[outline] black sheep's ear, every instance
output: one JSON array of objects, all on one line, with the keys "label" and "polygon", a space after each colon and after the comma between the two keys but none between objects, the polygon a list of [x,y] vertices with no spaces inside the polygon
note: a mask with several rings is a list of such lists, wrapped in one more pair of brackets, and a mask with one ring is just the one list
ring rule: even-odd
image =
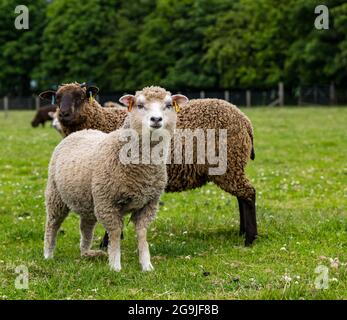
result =
[{"label": "black sheep's ear", "polygon": [[91,95],[93,97],[94,97],[98,94],[99,90],[98,87],[94,86],[88,86],[86,90],[86,95],[89,99]]},{"label": "black sheep's ear", "polygon": [[55,100],[56,95],[56,91],[50,90],[46,90],[48,91],[45,91],[39,94],[39,96],[41,99],[50,101]]}]

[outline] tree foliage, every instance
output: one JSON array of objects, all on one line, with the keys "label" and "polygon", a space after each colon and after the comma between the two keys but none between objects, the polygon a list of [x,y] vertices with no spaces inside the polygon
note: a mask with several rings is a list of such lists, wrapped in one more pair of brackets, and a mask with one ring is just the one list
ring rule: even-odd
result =
[{"label": "tree foliage", "polygon": [[14,24],[16,16],[15,9],[19,1],[11,0],[2,0],[0,3],[0,52],[1,56],[0,61],[0,93],[5,94],[16,94],[20,95],[29,93],[31,89],[30,83],[33,78],[33,70],[40,62],[41,41],[42,35],[45,25],[45,12],[47,3],[43,0],[32,1],[28,0],[20,1],[20,4],[28,6],[29,12],[29,30],[23,29],[17,30]]},{"label": "tree foliage", "polygon": [[278,81],[284,81],[287,85],[296,86],[304,84],[323,84],[333,82],[343,85],[347,79],[347,4],[342,0],[325,0],[330,16],[330,29],[318,31],[314,26],[316,16],[313,9],[322,2],[315,0],[148,0],[88,0],[20,1],[30,9],[30,30],[15,30],[14,25],[16,0],[2,0],[0,4],[0,94],[28,94],[33,91],[32,80],[38,83],[37,91],[66,82],[81,81],[95,82],[105,92],[134,90],[150,84],[158,84],[173,90],[243,87],[267,87],[276,85]]}]

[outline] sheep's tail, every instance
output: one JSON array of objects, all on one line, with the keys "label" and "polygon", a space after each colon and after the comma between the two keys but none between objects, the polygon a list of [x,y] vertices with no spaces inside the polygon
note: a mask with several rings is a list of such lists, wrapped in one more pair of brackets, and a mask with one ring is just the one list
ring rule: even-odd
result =
[{"label": "sheep's tail", "polygon": [[251,138],[252,145],[250,157],[252,161],[253,160],[255,159],[255,153],[253,139],[253,135],[250,136]]},{"label": "sheep's tail", "polygon": [[253,160],[255,159],[254,141],[253,134],[253,129],[251,125],[249,126],[247,126],[247,130],[250,137],[252,146],[251,147],[250,159]]}]

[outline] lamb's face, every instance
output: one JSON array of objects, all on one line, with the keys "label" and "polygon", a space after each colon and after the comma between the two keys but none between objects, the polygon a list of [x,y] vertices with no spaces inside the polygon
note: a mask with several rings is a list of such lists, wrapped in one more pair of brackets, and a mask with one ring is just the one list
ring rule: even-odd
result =
[{"label": "lamb's face", "polygon": [[139,132],[152,132],[160,130],[167,130],[171,135],[174,131],[176,124],[176,117],[177,119],[175,103],[179,102],[184,103],[189,100],[185,96],[177,95],[172,96],[171,93],[160,87],[147,87],[140,91],[134,96],[130,95],[123,96],[120,100],[120,102],[128,106],[130,124],[131,128]]},{"label": "lamb's face", "polygon": [[140,129],[144,131],[149,131],[151,132],[162,129],[167,130],[173,132],[176,122],[176,113],[173,107],[171,95],[167,94],[164,99],[148,99],[142,94],[135,98],[134,104],[135,104],[133,109],[131,112],[130,121],[132,128]]}]

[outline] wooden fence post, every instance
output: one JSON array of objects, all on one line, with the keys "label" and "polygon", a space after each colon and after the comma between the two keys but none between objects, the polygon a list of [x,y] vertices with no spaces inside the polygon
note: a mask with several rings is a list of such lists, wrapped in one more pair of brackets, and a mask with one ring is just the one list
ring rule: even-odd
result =
[{"label": "wooden fence post", "polygon": [[250,90],[246,90],[246,105],[247,107],[251,107],[251,92]]},{"label": "wooden fence post", "polygon": [[40,106],[40,100],[39,96],[36,96],[35,99],[35,106],[36,110],[39,110]]},{"label": "wooden fence post", "polygon": [[329,95],[330,105],[335,105],[337,101],[336,100],[336,95],[335,86],[334,82],[331,82],[329,90]]},{"label": "wooden fence post", "polygon": [[224,93],[224,99],[229,102],[230,102],[230,94],[228,90],[225,90]]},{"label": "wooden fence post", "polygon": [[4,109],[4,113],[6,119],[8,116],[9,105],[9,101],[8,96],[5,96],[3,99]]},{"label": "wooden fence post", "polygon": [[301,85],[298,89],[298,105],[301,106],[302,104],[302,90]]},{"label": "wooden fence post", "polygon": [[283,82],[279,82],[278,87],[279,102],[279,106],[284,106],[284,86]]},{"label": "wooden fence post", "polygon": [[205,93],[202,89],[202,91],[200,91],[200,99],[204,99],[205,97]]}]

